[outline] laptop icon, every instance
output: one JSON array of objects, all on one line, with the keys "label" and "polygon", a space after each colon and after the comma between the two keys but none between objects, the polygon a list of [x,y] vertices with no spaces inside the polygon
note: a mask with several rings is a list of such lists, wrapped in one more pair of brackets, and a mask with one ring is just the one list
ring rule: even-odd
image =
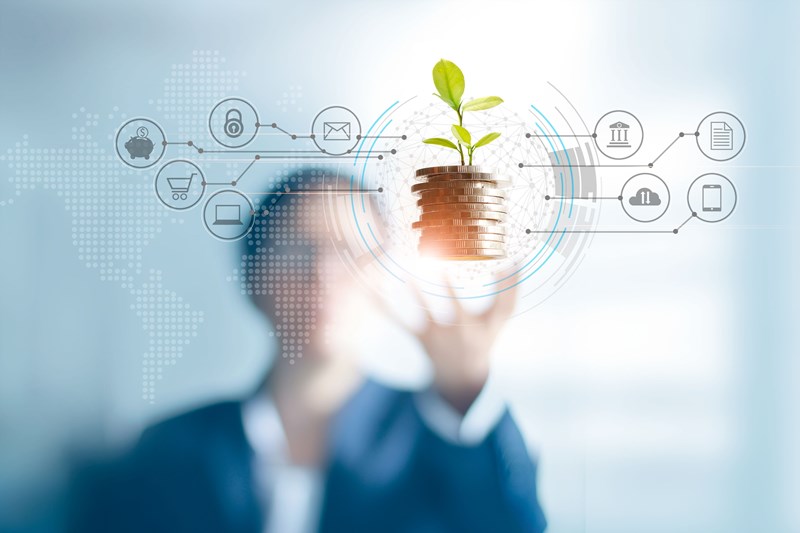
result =
[{"label": "laptop icon", "polygon": [[232,204],[220,204],[215,206],[215,219],[212,225],[243,225],[241,218],[241,205]]}]

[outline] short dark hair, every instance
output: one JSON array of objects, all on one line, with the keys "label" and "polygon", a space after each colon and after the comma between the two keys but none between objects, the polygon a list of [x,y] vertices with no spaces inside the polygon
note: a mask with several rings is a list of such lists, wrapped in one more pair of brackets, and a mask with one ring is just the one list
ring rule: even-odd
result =
[{"label": "short dark hair", "polygon": [[288,194],[292,192],[313,189],[322,189],[324,174],[331,175],[331,169],[317,166],[298,169],[279,179],[254,202],[254,226],[242,242],[239,275],[240,286],[243,293],[253,296],[264,293],[262,278],[271,249],[280,244],[286,244],[294,235],[292,223],[298,215],[296,209],[304,195]]}]

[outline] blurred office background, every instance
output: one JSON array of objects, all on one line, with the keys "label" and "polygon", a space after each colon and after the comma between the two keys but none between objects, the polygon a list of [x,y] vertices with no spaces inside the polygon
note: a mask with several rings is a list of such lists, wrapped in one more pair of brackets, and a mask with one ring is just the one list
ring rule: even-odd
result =
[{"label": "blurred office background", "polygon": [[[454,60],[467,72],[470,94],[497,92],[524,110],[550,80],[565,92],[590,124],[611,108],[635,111],[645,127],[644,151],[654,154],[713,110],[734,111],[744,122],[748,135],[744,153],[729,163],[711,164],[690,141],[675,146],[657,171],[672,187],[670,223],[683,221],[686,186],[703,172],[720,171],[736,183],[740,199],[733,217],[718,225],[692,221],[678,236],[598,235],[578,271],[552,299],[512,321],[498,346],[496,370],[527,439],[541,460],[540,489],[552,532],[799,532],[800,428],[798,300],[798,203],[800,156],[795,148],[800,115],[798,70],[793,67],[800,7],[794,2],[719,1],[393,2],[124,1],[7,2],[0,17],[0,469],[0,530],[46,530],[57,523],[58,493],[71,456],[88,445],[123,446],[147,423],[184,408],[244,393],[267,365],[266,329],[229,280],[238,248],[209,238],[195,213],[167,214],[153,203],[151,173],[89,165],[75,152],[87,123],[98,122],[93,138],[105,152],[121,115],[159,117],[158,107],[176,67],[214,50],[237,75],[234,94],[250,99],[265,114],[301,131],[318,108],[334,104],[348,105],[369,121],[394,99],[430,91],[429,69],[440,56]],[[91,262],[91,249],[109,246],[127,230],[109,231],[79,252],[83,217],[107,213],[110,204],[131,227],[157,227],[141,250],[142,278],[186,303],[203,318],[179,361],[158,381],[155,404],[142,399],[142,358],[149,341],[132,294]],[[407,342],[406,364],[364,357],[369,369],[380,378],[410,387],[425,380],[424,358]],[[615,195],[625,175],[601,173],[607,193]],[[600,224],[624,224],[626,219],[609,206]],[[18,171],[19,153],[30,154],[24,181]],[[122,174],[116,190],[105,173]],[[58,181],[61,170],[79,180]],[[85,201],[65,193],[73,185]]]}]

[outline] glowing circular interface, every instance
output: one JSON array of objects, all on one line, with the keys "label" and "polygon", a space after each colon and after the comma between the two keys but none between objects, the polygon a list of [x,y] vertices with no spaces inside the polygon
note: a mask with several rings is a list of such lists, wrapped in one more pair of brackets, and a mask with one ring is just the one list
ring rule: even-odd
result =
[{"label": "glowing circular interface", "polygon": [[466,114],[464,124],[476,139],[494,130],[502,135],[494,142],[476,150],[473,163],[505,182],[507,216],[504,222],[507,256],[498,260],[468,261],[438,261],[421,256],[418,250],[419,233],[411,224],[419,219],[418,196],[412,193],[416,169],[440,165],[459,165],[459,155],[456,151],[422,143],[423,139],[433,137],[451,138],[452,111],[435,98],[419,97],[392,104],[367,128],[356,150],[353,164],[341,163],[334,176],[326,177],[325,187],[342,193],[327,196],[326,218],[340,256],[352,271],[373,289],[391,292],[392,285],[413,285],[431,298],[485,299],[514,287],[518,290],[523,311],[538,305],[560,288],[579,264],[591,240],[600,210],[600,181],[593,166],[598,161],[588,128],[570,104],[558,93],[556,101],[515,109],[507,103],[486,111]]}]

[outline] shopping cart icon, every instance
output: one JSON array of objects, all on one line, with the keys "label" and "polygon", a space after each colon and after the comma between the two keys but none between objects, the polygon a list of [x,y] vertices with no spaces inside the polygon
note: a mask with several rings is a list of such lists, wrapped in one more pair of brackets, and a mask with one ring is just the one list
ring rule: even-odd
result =
[{"label": "shopping cart icon", "polygon": [[172,193],[172,200],[186,200],[188,196],[188,192],[191,186],[192,180],[198,174],[194,172],[188,177],[168,177],[167,181]]}]

